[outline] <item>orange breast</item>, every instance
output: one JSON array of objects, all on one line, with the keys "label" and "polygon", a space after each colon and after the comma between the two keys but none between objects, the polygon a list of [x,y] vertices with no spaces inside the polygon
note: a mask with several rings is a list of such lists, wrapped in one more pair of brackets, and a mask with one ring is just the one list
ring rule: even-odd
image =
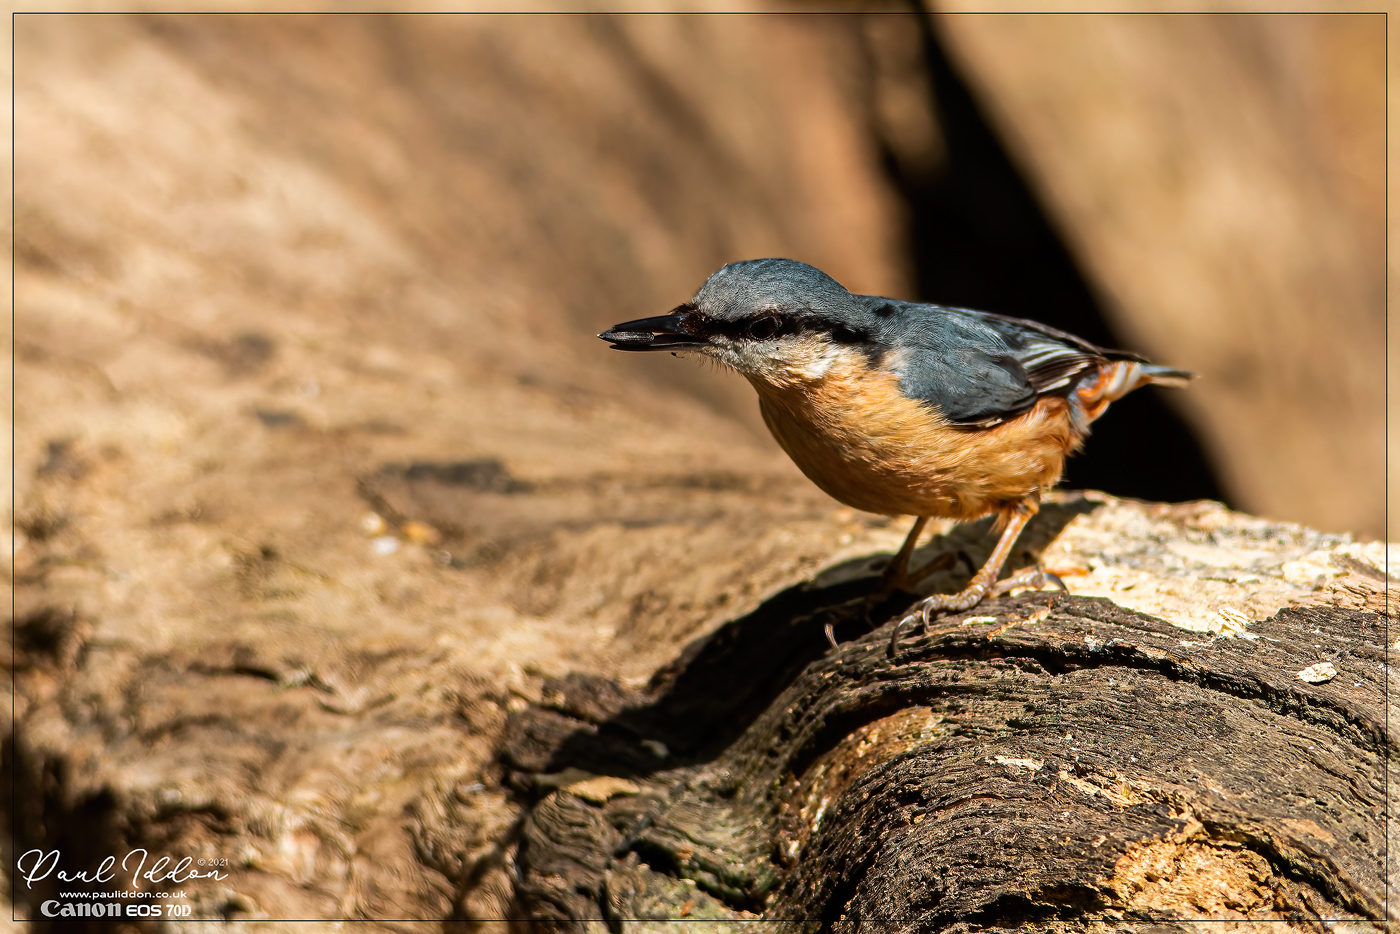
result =
[{"label": "orange breast", "polygon": [[1072,431],[1065,400],[1047,396],[1026,414],[990,429],[974,430],[953,428],[930,406],[903,397],[894,374],[869,369],[855,351],[834,362],[819,379],[796,381],[782,387],[754,378],[763,416],[776,440],[812,482],[839,501],[859,509],[882,514],[932,516],[967,520],[989,513],[1036,492],[1050,489],[1061,476],[1064,459],[1082,440]]}]

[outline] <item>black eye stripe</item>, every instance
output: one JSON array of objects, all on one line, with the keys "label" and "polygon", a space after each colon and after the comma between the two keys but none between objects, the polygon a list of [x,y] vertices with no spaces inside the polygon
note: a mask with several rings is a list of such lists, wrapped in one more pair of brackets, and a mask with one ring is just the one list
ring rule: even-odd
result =
[{"label": "black eye stripe", "polygon": [[842,322],[811,314],[764,311],[735,320],[702,319],[697,323],[706,336],[722,336],[737,340],[767,340],[783,336],[799,334],[824,334],[837,343],[848,344],[862,343],[870,340],[869,334]]}]

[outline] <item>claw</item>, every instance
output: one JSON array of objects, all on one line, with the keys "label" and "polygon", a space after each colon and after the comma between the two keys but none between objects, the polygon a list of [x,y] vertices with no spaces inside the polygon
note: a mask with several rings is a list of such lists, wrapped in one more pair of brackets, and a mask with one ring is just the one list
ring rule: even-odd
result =
[{"label": "claw", "polygon": [[938,605],[939,597],[935,596],[919,601],[910,612],[904,614],[895,624],[887,649],[887,657],[892,659],[896,653],[898,640],[905,625],[913,620],[917,620],[921,626],[926,628],[930,622],[930,615],[933,610],[945,608]]},{"label": "claw", "polygon": [[898,640],[904,625],[908,620],[912,618],[912,615],[907,615],[902,617],[897,621],[891,634],[890,641],[887,648],[887,658],[893,659],[896,653]]}]

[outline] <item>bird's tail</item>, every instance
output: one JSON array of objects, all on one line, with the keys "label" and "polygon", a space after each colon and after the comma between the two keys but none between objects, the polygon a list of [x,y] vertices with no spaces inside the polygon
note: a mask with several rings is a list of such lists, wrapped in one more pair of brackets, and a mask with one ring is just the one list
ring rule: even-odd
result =
[{"label": "bird's tail", "polygon": [[1138,364],[1141,374],[1141,380],[1134,388],[1148,383],[1161,385],[1174,388],[1184,388],[1198,375],[1190,372],[1153,364]]},{"label": "bird's tail", "polygon": [[1088,386],[1083,387],[1082,392],[1086,391],[1087,401],[1108,403],[1114,401],[1143,386],[1153,384],[1176,387],[1185,387],[1196,375],[1189,372],[1132,360],[1117,360],[1102,369],[1099,380]]},{"label": "bird's tail", "polygon": [[1184,387],[1197,375],[1189,372],[1133,360],[1116,360],[1101,368],[1097,380],[1081,384],[1076,392],[1085,425],[1100,416],[1110,403],[1145,385],[1156,384],[1171,387]]}]

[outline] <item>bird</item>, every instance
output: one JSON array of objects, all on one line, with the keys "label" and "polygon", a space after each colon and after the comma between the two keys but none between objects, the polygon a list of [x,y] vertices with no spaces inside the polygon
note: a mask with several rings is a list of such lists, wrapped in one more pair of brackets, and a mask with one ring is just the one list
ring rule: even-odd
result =
[{"label": "bird", "polygon": [[991,515],[999,538],[988,559],[959,593],[926,596],[896,623],[889,645],[892,656],[903,625],[939,613],[967,611],[986,598],[1020,588],[1065,585],[1039,566],[997,581],[1018,537],[1062,474],[1066,458],[1081,448],[1090,426],[1116,400],[1144,385],[1186,386],[1195,374],[1154,364],[1134,353],[1102,348],[1074,335],[1031,320],[968,309],[852,293],[823,271],[794,259],[768,258],[728,263],[710,276],[692,297],[666,314],[621,323],[597,335],[619,351],[700,354],[738,372],[757,392],[762,418],[778,444],[814,484],[844,505],[876,514],[915,517],[912,529],[882,575],[882,591],[911,590],[921,576],[909,574],[909,562],[927,522],[935,517],[963,523]]}]

